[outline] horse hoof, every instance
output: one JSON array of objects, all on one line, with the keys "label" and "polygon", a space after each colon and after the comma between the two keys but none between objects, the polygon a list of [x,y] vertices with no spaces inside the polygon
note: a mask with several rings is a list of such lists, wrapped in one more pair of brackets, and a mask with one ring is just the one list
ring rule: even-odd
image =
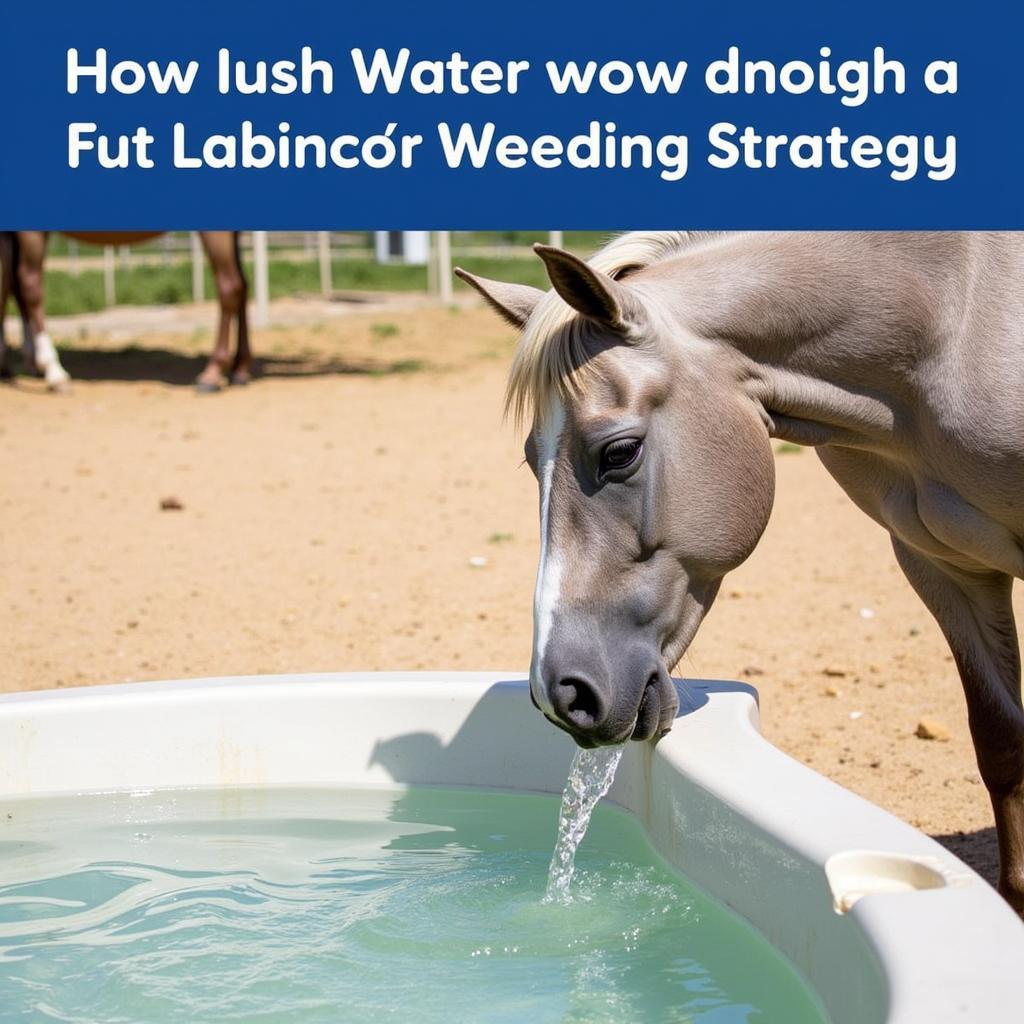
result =
[{"label": "horse hoof", "polygon": [[61,366],[53,367],[52,365],[44,371],[44,378],[48,389],[51,393],[58,394],[68,394],[71,390],[71,378]]},{"label": "horse hoof", "polygon": [[231,375],[230,382],[232,386],[239,387],[243,387],[248,385],[251,383],[252,377],[248,371],[236,371]]},{"label": "horse hoof", "polygon": [[223,385],[219,382],[205,380],[198,378],[195,383],[195,389],[198,394],[216,394],[223,390]]}]

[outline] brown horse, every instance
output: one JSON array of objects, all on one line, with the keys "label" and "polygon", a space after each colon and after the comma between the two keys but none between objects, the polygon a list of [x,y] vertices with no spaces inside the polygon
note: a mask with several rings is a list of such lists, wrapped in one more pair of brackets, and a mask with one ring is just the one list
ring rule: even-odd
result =
[{"label": "brown horse", "polygon": [[[3,324],[8,294],[15,297],[23,323],[23,359],[29,371],[42,376],[52,391],[68,389],[70,378],[60,361],[59,354],[45,326],[44,283],[43,271],[49,231],[4,232],[0,244],[0,379],[12,376],[10,352],[5,343]],[[210,231],[199,233],[213,272],[220,310],[219,324],[214,348],[205,367],[196,380],[198,391],[217,392],[228,383],[239,385],[250,382],[252,360],[246,311],[247,283],[241,261],[238,232]],[[62,232],[70,238],[97,245],[128,245],[157,237],[164,232]],[[230,348],[231,320],[237,317],[237,344],[233,357]]]}]

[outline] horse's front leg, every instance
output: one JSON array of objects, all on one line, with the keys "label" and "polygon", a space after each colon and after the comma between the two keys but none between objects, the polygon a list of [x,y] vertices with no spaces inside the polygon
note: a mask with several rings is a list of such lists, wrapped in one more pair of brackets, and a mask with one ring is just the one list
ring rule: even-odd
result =
[{"label": "horse's front leg", "polygon": [[941,627],[949,643],[960,674],[968,706],[969,723],[981,777],[988,789],[994,810],[1000,858],[999,891],[1024,918],[1024,710],[1021,697],[1021,663],[1011,598],[1013,578],[978,566],[978,571],[969,571],[929,558],[893,537],[893,544],[900,566]]},{"label": "horse's front leg", "polygon": [[62,365],[57,349],[45,328],[44,283],[44,264],[47,241],[47,232],[23,231],[18,233],[18,256],[15,271],[16,296],[22,313],[24,329],[23,342],[23,357],[31,368],[44,378],[49,388],[54,391],[64,391],[69,387],[70,377]]}]

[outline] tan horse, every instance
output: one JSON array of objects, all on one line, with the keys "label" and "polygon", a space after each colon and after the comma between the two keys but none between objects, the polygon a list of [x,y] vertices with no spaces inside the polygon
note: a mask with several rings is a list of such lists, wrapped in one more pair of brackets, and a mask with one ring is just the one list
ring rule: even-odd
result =
[{"label": "tan horse", "polygon": [[[0,377],[10,377],[12,372],[10,354],[4,340],[3,319],[8,294],[14,294],[23,320],[23,359],[29,370],[42,376],[52,390],[59,391],[68,388],[70,378],[60,361],[59,353],[45,327],[44,268],[48,232],[21,231],[5,234],[0,252],[3,269],[0,281]],[[199,233],[213,272],[220,311],[219,324],[214,348],[205,367],[196,380],[196,387],[205,393],[220,390],[226,383],[245,384],[250,380],[252,359],[246,309],[247,283],[241,261],[237,232],[213,231]],[[94,245],[128,245],[157,237],[164,232],[63,232],[69,237]],[[237,318],[237,346],[233,357],[230,346],[231,322]]]},{"label": "tan horse", "polygon": [[889,531],[897,561],[949,641],[962,680],[979,768],[994,808],[1000,855],[1000,892],[1024,913],[1024,734],[1019,647],[1011,600],[1013,581],[1024,577],[1024,234],[745,233],[706,237],[668,232],[626,235],[612,242],[588,264],[556,249],[539,246],[554,292],[464,277],[510,322],[524,329],[508,390],[512,408],[530,417],[527,457],[541,488],[541,559],[535,595],[531,693],[543,714],[586,746],[657,737],[672,727],[677,700],[667,674],[688,647],[724,579],[753,550],[768,519],[774,496],[773,437],[812,447],[855,504]]}]

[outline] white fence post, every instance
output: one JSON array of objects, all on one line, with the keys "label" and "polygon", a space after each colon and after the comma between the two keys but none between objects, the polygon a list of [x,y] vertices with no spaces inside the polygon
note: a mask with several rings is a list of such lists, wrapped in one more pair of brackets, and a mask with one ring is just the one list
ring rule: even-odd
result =
[{"label": "white fence post", "polygon": [[453,298],[452,272],[450,242],[450,231],[438,231],[437,236],[437,275],[439,296],[443,304],[450,304]]},{"label": "white fence post", "polygon": [[109,307],[115,305],[116,301],[115,280],[115,247],[110,245],[106,245],[103,250],[104,254],[103,266],[104,272],[104,284],[105,304]]},{"label": "white fence post", "polygon": [[317,233],[320,286],[322,297],[329,299],[333,292],[330,232],[322,231]]},{"label": "white fence post", "polygon": [[204,300],[204,263],[201,240],[199,232],[193,231],[190,234],[191,263],[192,271],[192,287],[193,301],[197,303]]},{"label": "white fence post", "polygon": [[564,247],[563,231],[549,231],[549,245],[553,247],[560,248]]},{"label": "white fence post", "polygon": [[255,299],[254,325],[258,327],[265,327],[269,319],[269,278],[268,255],[268,240],[266,231],[252,231],[253,242]]}]

